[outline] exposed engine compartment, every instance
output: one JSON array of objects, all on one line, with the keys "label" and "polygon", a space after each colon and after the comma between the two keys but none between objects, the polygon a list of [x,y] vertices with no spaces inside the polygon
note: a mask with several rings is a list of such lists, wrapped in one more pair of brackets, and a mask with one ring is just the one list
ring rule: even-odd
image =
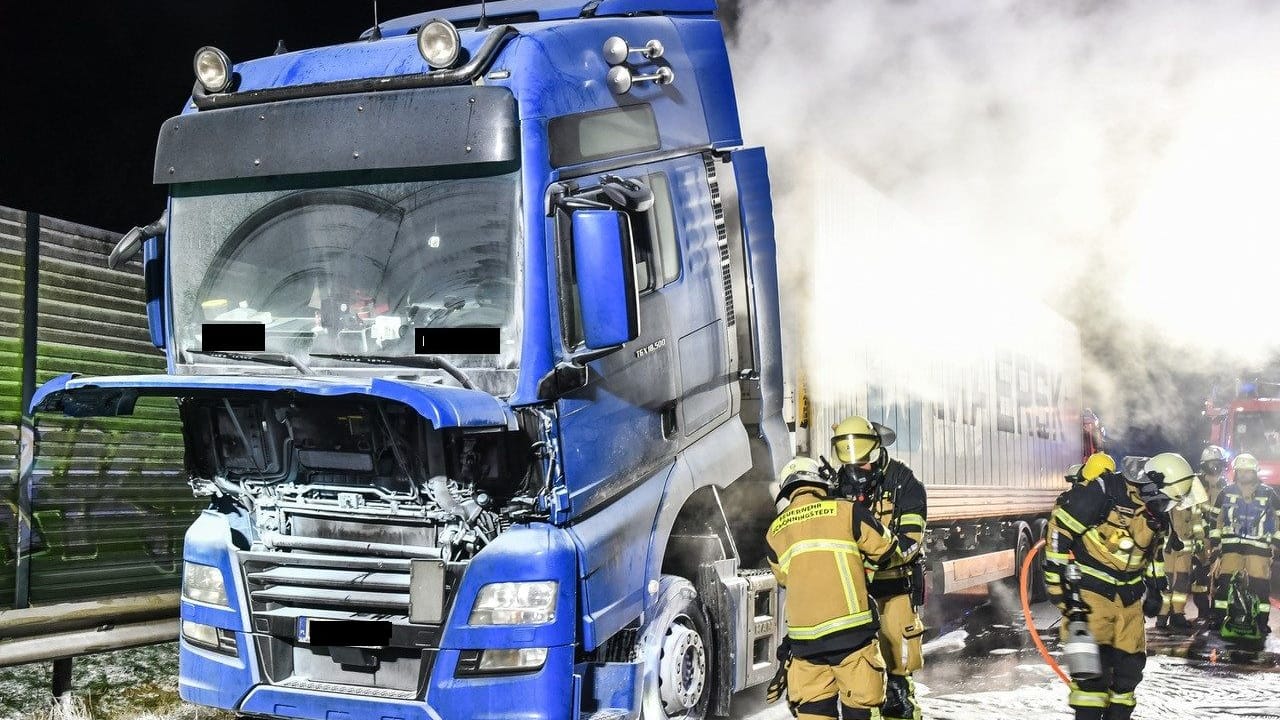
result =
[{"label": "exposed engine compartment", "polygon": [[407,405],[378,399],[248,395],[240,397],[190,398],[181,403],[190,479],[194,491],[242,506],[249,524],[238,544],[323,551],[334,543],[370,543],[375,545],[413,547],[415,556],[427,551],[445,561],[465,560],[516,520],[533,513],[536,497],[545,482],[534,452],[536,438],[525,431],[502,428],[438,430]]}]

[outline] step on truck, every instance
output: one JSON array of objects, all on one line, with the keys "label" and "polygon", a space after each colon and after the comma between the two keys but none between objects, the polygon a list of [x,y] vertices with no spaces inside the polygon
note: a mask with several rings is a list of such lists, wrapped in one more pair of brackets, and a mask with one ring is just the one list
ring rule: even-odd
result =
[{"label": "step on truck", "polygon": [[153,179],[170,190],[163,217],[126,235],[111,255],[114,264],[142,254],[151,340],[167,352],[166,374],[56,378],[37,390],[31,409],[79,417],[129,415],[141,397],[177,398],[190,486],[210,502],[185,535],[179,671],[182,698],[254,718],[693,718],[727,713],[734,693],[772,677],[780,631],[778,591],[763,559],[763,531],[774,513],[769,484],[790,453],[782,413],[782,368],[771,198],[764,150],[743,147],[725,40],[713,0],[511,0],[384,21],[349,43],[234,62],[215,47],[200,48],[192,97],[160,130]]}]

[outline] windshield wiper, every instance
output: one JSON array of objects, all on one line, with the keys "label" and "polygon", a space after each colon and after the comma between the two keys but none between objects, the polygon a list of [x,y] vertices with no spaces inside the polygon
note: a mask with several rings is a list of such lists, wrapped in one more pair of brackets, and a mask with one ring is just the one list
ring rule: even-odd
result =
[{"label": "windshield wiper", "polygon": [[466,389],[475,389],[475,385],[462,370],[438,355],[371,355],[310,353],[311,357],[337,360],[357,363],[411,367],[440,370],[448,374]]},{"label": "windshield wiper", "polygon": [[256,362],[283,367],[292,367],[305,376],[314,374],[311,368],[307,365],[297,356],[291,353],[270,352],[262,351],[206,351],[190,349],[183,349],[185,353],[242,361]]}]

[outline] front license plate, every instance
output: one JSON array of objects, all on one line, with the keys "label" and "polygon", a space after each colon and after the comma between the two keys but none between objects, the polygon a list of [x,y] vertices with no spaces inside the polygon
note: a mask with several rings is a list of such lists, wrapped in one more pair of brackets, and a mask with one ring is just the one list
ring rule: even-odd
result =
[{"label": "front license plate", "polygon": [[332,620],[298,617],[297,637],[299,641],[307,644],[321,646],[374,647],[385,647],[390,644],[392,625],[389,621]]}]

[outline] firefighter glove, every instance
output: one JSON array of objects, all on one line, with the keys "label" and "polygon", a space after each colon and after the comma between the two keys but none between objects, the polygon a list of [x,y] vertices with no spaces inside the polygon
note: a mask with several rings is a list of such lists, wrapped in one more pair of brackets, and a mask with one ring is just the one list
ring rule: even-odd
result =
[{"label": "firefighter glove", "polygon": [[791,660],[790,657],[788,657],[780,663],[778,671],[768,685],[766,692],[766,703],[773,704],[785,696],[787,688],[787,676]]},{"label": "firefighter glove", "polygon": [[1162,609],[1163,599],[1159,591],[1153,591],[1153,586],[1149,583],[1143,599],[1143,613],[1145,617],[1152,618],[1157,617]]}]

